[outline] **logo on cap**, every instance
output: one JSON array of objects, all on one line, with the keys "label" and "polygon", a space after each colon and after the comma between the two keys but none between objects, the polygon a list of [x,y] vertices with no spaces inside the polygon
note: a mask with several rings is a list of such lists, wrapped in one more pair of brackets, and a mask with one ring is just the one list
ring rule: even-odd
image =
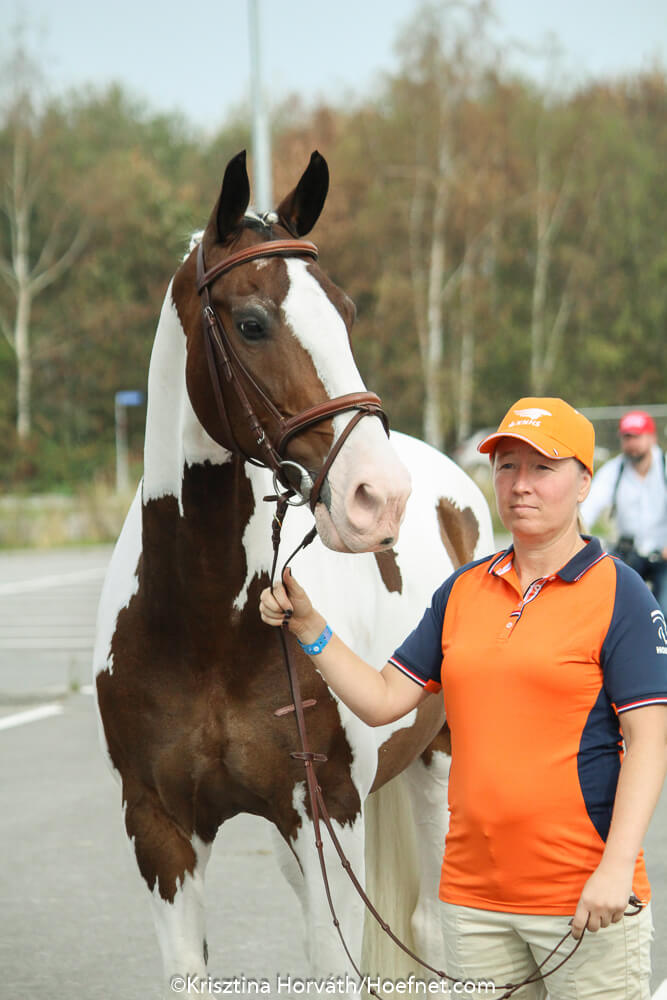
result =
[{"label": "logo on cap", "polygon": [[532,420],[537,420],[543,416],[552,416],[551,411],[538,408],[526,408],[528,409],[516,410],[513,411],[519,416],[528,418]]},{"label": "logo on cap", "polygon": [[647,413],[641,412],[631,412],[626,414],[621,418],[619,426],[621,433],[636,434],[650,433],[654,431],[655,425],[651,417]]},{"label": "logo on cap", "polygon": [[513,412],[523,419],[516,421],[510,421],[509,427],[525,425],[541,427],[541,418],[545,416],[552,416],[551,411],[539,408],[527,408],[519,410],[515,409]]}]

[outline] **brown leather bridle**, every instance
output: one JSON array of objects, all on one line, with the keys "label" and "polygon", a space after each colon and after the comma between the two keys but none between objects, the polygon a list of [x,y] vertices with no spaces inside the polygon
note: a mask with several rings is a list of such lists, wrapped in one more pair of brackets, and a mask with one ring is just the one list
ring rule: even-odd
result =
[{"label": "brown leather bridle", "polygon": [[[389,434],[388,420],[379,397],[371,392],[352,393],[326,400],[288,418],[284,417],[240,359],[211,300],[210,287],[219,277],[236,267],[250,261],[275,257],[304,257],[317,260],[318,248],[309,241],[289,239],[266,241],[239,251],[206,270],[202,243],[198,245],[196,268],[197,289],[202,301],[202,326],[208,367],[226,447],[246,461],[272,469],[276,493],[284,498],[288,504],[297,506],[308,503],[313,510],[320,497],[321,490],[332,464],[354,427],[365,415],[378,416]],[[344,412],[355,412],[335,442],[315,478],[300,464],[284,457],[285,450],[292,437],[321,422]],[[232,428],[222,387],[220,370],[225,381],[233,388],[249,427],[262,456],[260,461],[242,449]],[[277,427],[274,442],[269,439],[249,399],[245,385],[257,396]],[[288,477],[289,470],[299,475],[299,486],[295,487]]]}]

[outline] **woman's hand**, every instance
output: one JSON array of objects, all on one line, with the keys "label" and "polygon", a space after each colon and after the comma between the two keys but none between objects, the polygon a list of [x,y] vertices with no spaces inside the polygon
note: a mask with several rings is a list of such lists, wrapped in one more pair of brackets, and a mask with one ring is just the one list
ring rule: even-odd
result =
[{"label": "woman's hand", "polygon": [[307,593],[291,575],[288,567],[283,574],[283,582],[274,584],[273,593],[269,587],[262,591],[259,604],[260,616],[265,623],[272,626],[280,626],[287,620],[289,630],[303,642],[314,641],[324,628],[326,623],[323,617],[313,607]]},{"label": "woman's hand", "polygon": [[579,940],[584,930],[595,932],[602,927],[606,927],[621,920],[628,906],[632,888],[633,869],[629,871],[620,871],[608,866],[603,861],[587,880],[578,903],[572,923],[572,936]]},{"label": "woman's hand", "polygon": [[[389,662],[380,672],[359,657],[334,633],[325,647],[309,654],[322,678],[344,703],[363,721],[372,726],[384,725],[401,717],[416,707],[426,695],[426,691]],[[313,606],[306,592],[287,570],[283,573],[283,582],[261,592],[259,609],[262,620],[270,626],[279,626],[286,622],[290,631],[303,643],[311,644],[320,636],[326,625],[325,619]]]}]

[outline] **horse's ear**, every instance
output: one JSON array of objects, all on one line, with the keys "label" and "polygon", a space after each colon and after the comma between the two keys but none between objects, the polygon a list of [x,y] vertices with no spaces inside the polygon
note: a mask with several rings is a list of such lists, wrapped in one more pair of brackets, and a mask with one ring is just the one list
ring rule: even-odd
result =
[{"label": "horse's ear", "polygon": [[211,217],[208,228],[215,227],[214,238],[216,242],[224,242],[229,235],[238,227],[247,209],[250,198],[250,189],[246,163],[246,150],[239,152],[228,164],[224,176],[220,195]]},{"label": "horse's ear", "polygon": [[320,215],[328,192],[329,180],[329,172],[326,160],[315,150],[311,156],[309,164],[295,189],[281,202],[276,211],[282,224],[296,237],[300,237],[310,232]]}]

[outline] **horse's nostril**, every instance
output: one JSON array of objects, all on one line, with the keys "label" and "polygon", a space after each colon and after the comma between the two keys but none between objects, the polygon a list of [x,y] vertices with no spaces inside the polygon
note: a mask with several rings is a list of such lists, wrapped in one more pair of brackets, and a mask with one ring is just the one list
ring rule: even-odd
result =
[{"label": "horse's nostril", "polygon": [[355,493],[355,500],[359,507],[371,512],[375,510],[378,504],[378,497],[369,485],[361,484],[357,489]]},{"label": "horse's nostril", "polygon": [[392,537],[388,537],[386,538],[381,540],[380,544],[385,547],[389,547],[393,545],[394,543],[394,538]]}]

